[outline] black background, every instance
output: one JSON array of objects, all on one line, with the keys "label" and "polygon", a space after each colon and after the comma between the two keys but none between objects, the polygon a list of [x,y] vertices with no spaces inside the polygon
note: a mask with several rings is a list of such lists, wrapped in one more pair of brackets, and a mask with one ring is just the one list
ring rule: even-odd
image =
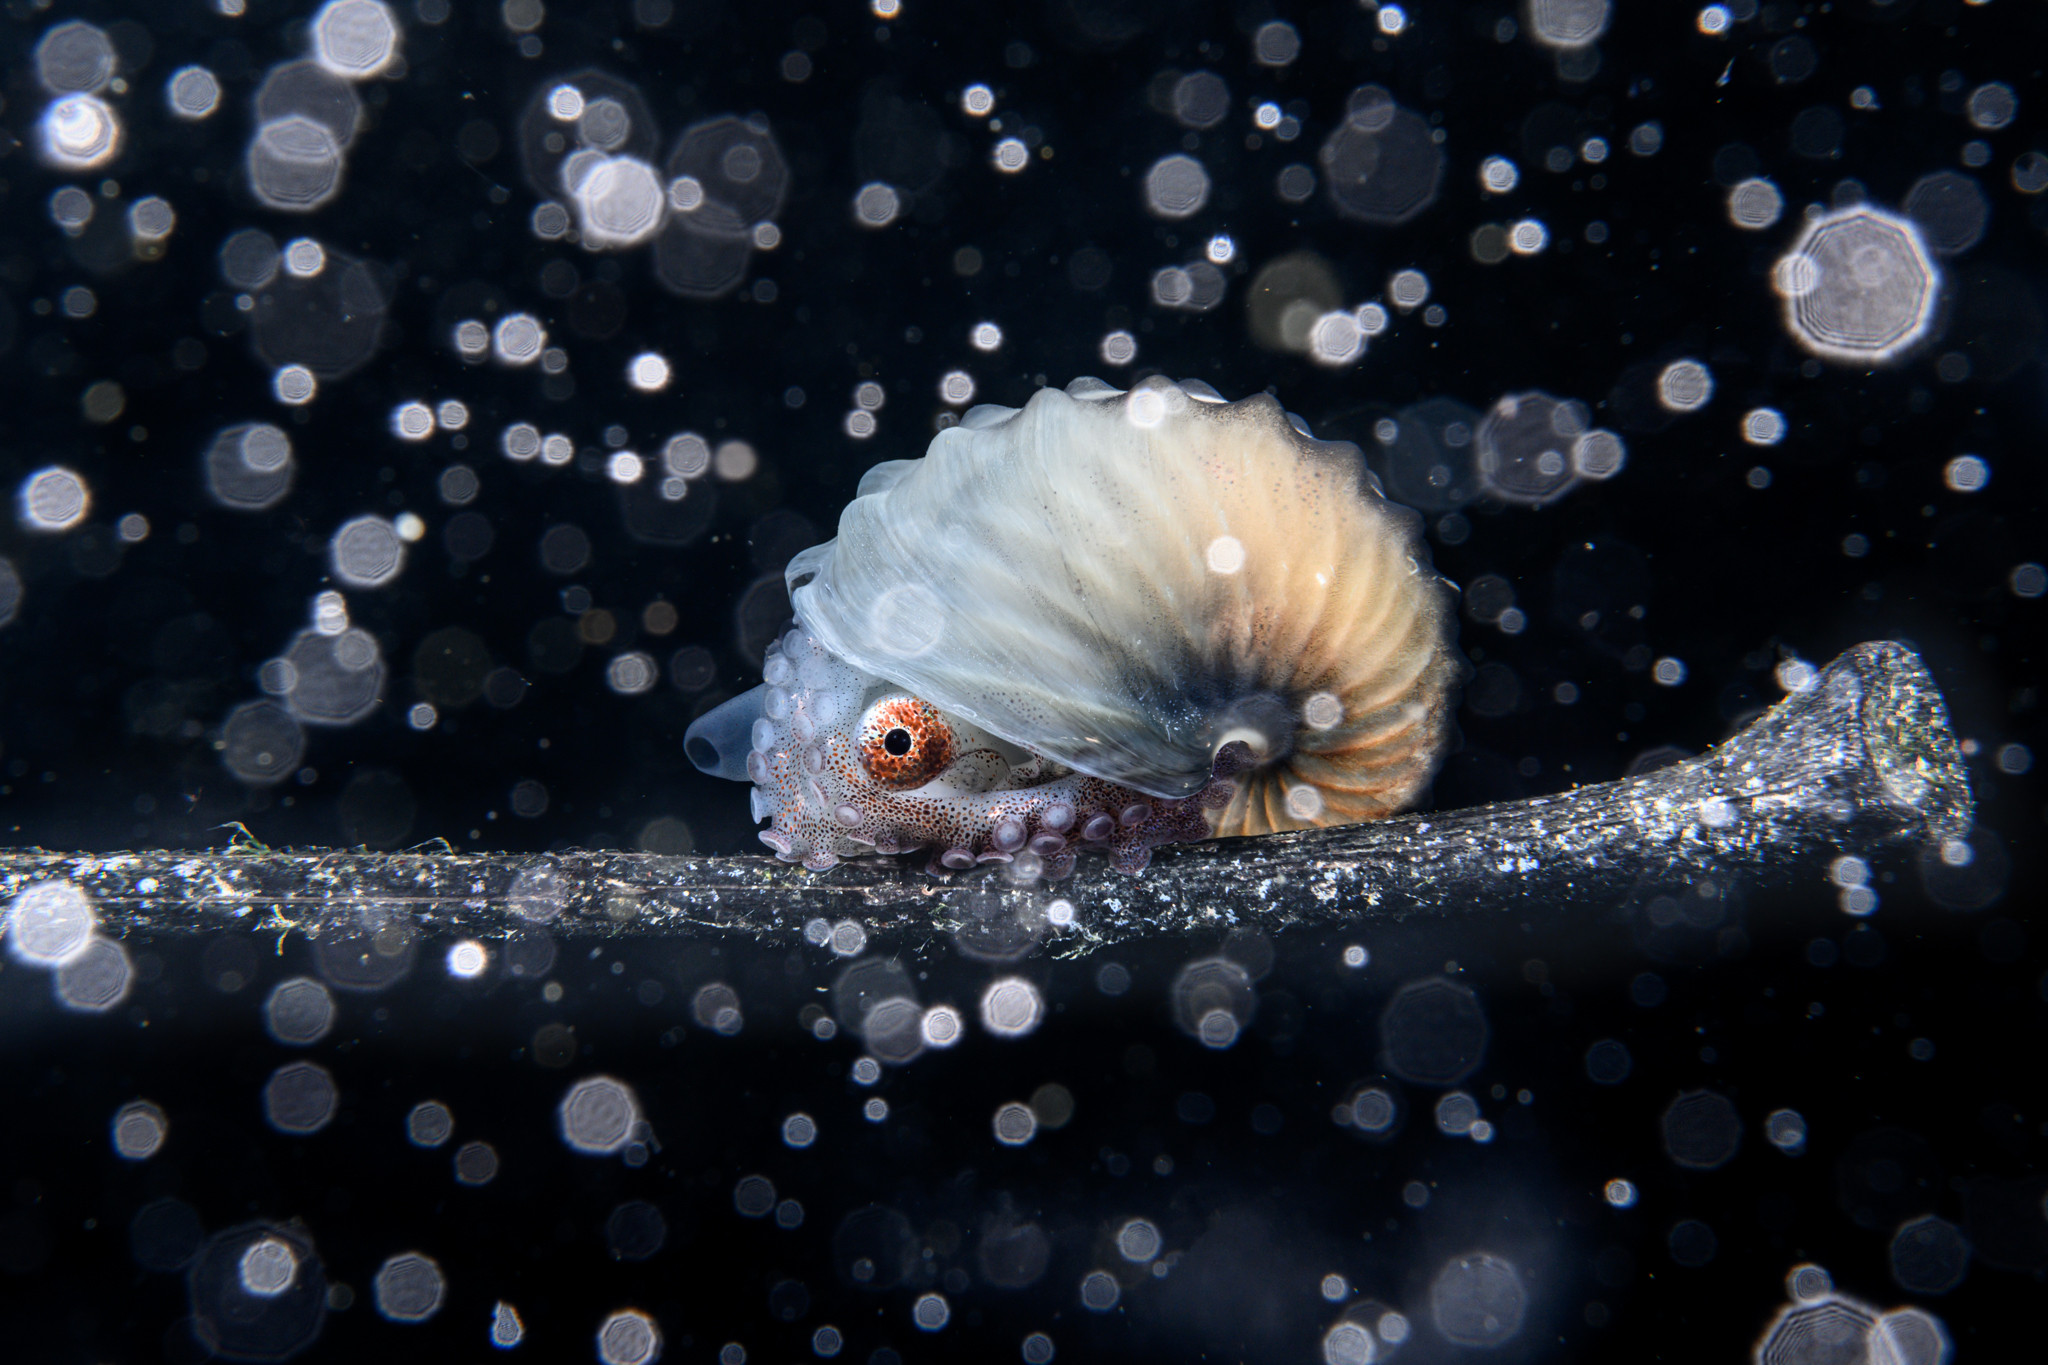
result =
[{"label": "black background", "polygon": [[[1269,386],[1322,435],[1373,446],[1373,421],[1439,395],[1481,409],[1521,389],[1581,399],[1630,443],[1627,469],[1539,510],[1476,502],[1431,547],[1448,578],[1504,575],[1529,623],[1519,635],[1467,621],[1463,645],[1494,684],[1434,795],[1450,807],[1612,778],[1659,745],[1702,750],[1775,698],[1782,651],[1819,663],[1859,639],[1905,638],[1927,657],[1972,748],[1980,817],[2014,863],[2005,900],[1976,917],[1932,906],[1904,859],[1867,925],[1841,916],[1831,887],[1735,897],[1726,932],[1677,941],[1650,931],[1642,906],[1559,905],[1545,923],[1455,923],[1281,938],[1251,1034],[1212,1054],[1171,1028],[1168,982],[1216,943],[1159,942],[1119,954],[1131,992],[1101,993],[1098,960],[1025,962],[1055,1011],[1029,1041],[969,1040],[885,1078],[886,1124],[863,1123],[850,1038],[817,1043],[796,1022],[838,970],[823,949],[563,951],[560,1005],[510,976],[457,992],[427,944],[407,985],[343,1000],[342,1026],[314,1054],[342,1080],[342,1118],[310,1140],[271,1135],[254,1096],[282,1054],[259,1029],[262,993],[311,959],[298,939],[224,977],[199,944],[134,945],[145,979],[114,1016],[64,1016],[34,973],[0,966],[5,1107],[0,1328],[40,1359],[192,1358],[184,1279],[136,1269],[123,1230],[150,1198],[179,1197],[212,1229],[302,1217],[332,1279],[357,1289],[311,1354],[481,1355],[493,1300],[517,1302],[544,1357],[583,1359],[599,1317],[631,1304],[659,1318],[671,1359],[806,1358],[817,1325],[839,1326],[849,1359],[1011,1353],[1039,1329],[1069,1358],[1311,1359],[1337,1311],[1316,1292],[1327,1272],[1411,1314],[1413,1359],[1459,1355],[1427,1327],[1427,1283],[1447,1255],[1490,1246],[1529,1277],[1529,1323],[1497,1359],[1739,1359],[1782,1301],[1785,1271],[1816,1259],[1855,1297],[1895,1305],[1885,1246],[1898,1221],[1932,1210],[1980,1243],[1963,1287],[1926,1304],[1977,1359],[2025,1326],[2043,1267],[2042,951],[2030,928],[2042,805],[2034,774],[2000,771],[2004,745],[2039,749],[2040,604],[2008,590],[2012,568],[2043,557],[2041,253],[2048,212],[2008,179],[2041,134],[2048,23],[2023,3],[1774,5],[1709,39],[1686,6],[1620,5],[1590,78],[1568,82],[1500,5],[1417,5],[1396,39],[1357,4],[1287,7],[1302,54],[1281,70],[1251,60],[1265,7],[1059,1],[1000,9],[912,3],[891,23],[855,6],[673,5],[556,5],[526,58],[488,5],[405,22],[403,78],[370,82],[342,196],[306,219],[262,211],[239,178],[256,81],[305,48],[304,16],[10,5],[0,42],[11,152],[0,159],[0,485],[61,462],[93,488],[90,524],[62,538],[0,528],[25,590],[0,639],[0,817],[13,844],[82,849],[218,845],[230,820],[270,843],[751,850],[744,792],[690,770],[680,734],[697,711],[752,683],[786,557],[829,531],[866,466],[922,450],[955,367],[1001,404],[1081,374],[1202,378],[1231,398]],[[645,249],[602,256],[534,237],[516,127],[537,91],[586,66],[635,84],[670,139],[717,113],[764,113],[791,171],[778,248],[755,254],[738,295],[685,301],[658,286]],[[1939,335],[1882,371],[1810,364],[1784,330],[1768,275],[1806,203],[1899,200],[1982,136],[1988,233],[1944,269]],[[311,731],[298,778],[251,789],[220,766],[213,732],[307,618],[336,525],[369,511],[427,522],[396,585],[347,597],[392,669],[382,707],[356,726]],[[393,299],[376,357],[299,411],[277,405],[214,260],[226,234],[252,224],[381,265]],[[179,213],[165,260],[112,266],[50,223],[31,50],[48,23],[76,15],[110,27],[123,54],[125,149],[85,184],[108,219],[149,193]],[[1329,1122],[1329,1107],[1378,1069],[1376,1018],[1400,983],[1445,971],[1479,992],[1493,1041],[1469,1088],[1501,1133],[1488,1148],[1430,1133],[1423,1087],[1396,1142],[1368,1147]],[[1278,197],[1275,177],[1314,153],[1367,81],[1442,128],[1447,170],[1430,209],[1390,228]],[[1355,306],[1404,266],[1427,273],[1443,326],[1409,315],[1341,371],[1258,347],[1246,323],[1246,282],[1263,262],[1318,251]],[[645,454],[685,426],[761,452],[752,480],[694,485],[706,529],[686,546],[636,543],[600,466],[607,425]],[[904,1212],[955,1315],[936,1339],[910,1326],[911,1288],[860,1290],[834,1260],[832,1230],[873,1201]],[[574,1076],[630,1078],[663,1146],[639,1171],[566,1153],[551,1108]],[[458,625],[529,684],[515,707],[446,707],[430,731],[407,726],[419,643]],[[209,502],[198,461],[220,427],[260,419],[291,432],[299,478],[280,507],[251,516]],[[534,311],[571,355],[572,394],[548,399],[535,372],[464,366],[448,327],[487,308]],[[1746,1131],[1734,1164],[1703,1176],[1664,1160],[1655,1124],[1673,1094],[1704,1085],[1734,1099]],[[1099,1318],[1075,1289],[1132,1213],[1151,1215],[1186,1261]],[[475,1191],[403,1139],[405,1110],[432,1094],[501,1152],[505,1174]],[[1635,374],[1687,355],[1712,368],[1717,392],[1704,412],[1642,430],[1607,400]],[[451,1304],[425,1328],[379,1321],[366,1286],[384,1256],[416,1246],[448,1270]],[[1238,244],[1224,304],[1198,316],[1152,306],[1148,281],[1221,231]],[[976,1241],[1001,1217],[1037,1218],[1055,1241],[1050,1270],[1024,1290],[978,1283]],[[439,475],[457,459],[477,469],[495,547],[466,566],[446,552]],[[617,697],[603,682],[611,654],[713,652],[712,686]],[[1180,224],[1144,212],[1138,178],[1174,150],[1201,158],[1215,183],[1207,208]],[[1075,1093],[1075,1123],[1011,1152],[988,1138],[988,1115],[1051,1080]],[[539,666],[529,641],[583,591],[621,630],[561,672]],[[944,943],[897,943],[925,998],[971,1005],[992,968]],[[1193,135],[1156,107],[1161,74],[1201,68],[1229,83],[1227,120]],[[106,1150],[106,1119],[139,1094],[172,1115],[167,1152],[133,1169]],[[606,1255],[604,1216],[627,1197],[664,1208],[667,1248],[643,1264]],[[1907,1191],[1872,1211],[1857,1141],[1881,1128],[1911,1135]],[[582,456],[564,471],[507,463],[495,433],[519,419],[573,434]],[[992,127],[958,108],[972,81],[994,86],[1003,131],[1052,149],[1015,177],[991,169]],[[1489,268],[1469,253],[1473,228],[1526,215],[1549,225],[1549,250]],[[467,402],[469,449],[390,435],[398,402]],[[760,1169],[807,1208],[794,1232],[734,1217],[732,1182]],[[224,108],[193,126],[163,113],[162,82],[190,61],[222,78]],[[1730,226],[1722,202],[1735,169],[1778,184],[1787,217],[1757,234]],[[716,976],[740,991],[748,1026],[728,1041],[686,1024],[690,992]],[[1993,79],[2018,93],[2017,122],[1980,135],[1962,117],[1964,94]],[[570,580],[542,568],[539,537],[564,522],[589,534],[592,563]],[[906,212],[881,232],[855,226],[851,200],[868,180],[895,183]],[[1675,1265],[1665,1235],[1679,1218],[1705,1219],[1719,1240],[1706,1266]],[[1611,1035],[1637,1058],[1624,1086],[1589,1085],[1583,1050]],[[1785,1105],[1807,1115],[1810,1149],[1786,1159],[1762,1140],[1763,1115]],[[530,1037],[547,1020],[573,1024],[579,1052],[566,1070],[536,1068]],[[1788,130],[1817,105],[1844,118],[1832,155],[1798,153]],[[1272,99],[1302,122],[1297,141],[1248,146],[1251,105]],[[654,348],[676,367],[667,393],[633,394],[625,361]],[[873,440],[842,430],[855,384],[887,388]],[[1739,414],[1765,404],[1787,416],[1782,446],[1743,445]],[[112,425],[81,417],[83,389],[111,377],[128,397]],[[1990,462],[1986,492],[1949,492],[1941,468],[1964,451]],[[1475,171],[1493,153],[1521,167],[1514,194],[1486,201]],[[826,1136],[799,1154],[774,1136],[791,1110],[817,1114]],[[1544,152],[1598,136],[1609,159],[1547,172]],[[1138,337],[1137,365],[1109,371],[1097,347],[1117,327]],[[99,299],[91,319],[61,321],[49,304],[81,282]],[[515,817],[509,793],[528,778],[547,786],[545,814]],[[1614,1175],[1643,1188],[1625,1213],[1598,1197]],[[1075,255],[1106,258],[1108,282],[1078,288]],[[133,511],[152,532],[122,548],[110,528]],[[665,636],[640,624],[656,598],[679,612]],[[981,320],[1004,329],[994,356],[966,343]],[[1648,1009],[1630,996],[1645,971],[1669,991]],[[1337,965],[1343,942],[1371,945],[1365,973]],[[1653,157],[1627,150],[1646,120],[1664,133]],[[1682,686],[1652,681],[1656,657],[1685,661]],[[1188,1092],[1213,1098],[1206,1124],[1179,1117]],[[567,298],[540,283],[555,262],[576,272]],[[1425,1211],[1399,1201],[1413,1179],[1436,1184]]]}]

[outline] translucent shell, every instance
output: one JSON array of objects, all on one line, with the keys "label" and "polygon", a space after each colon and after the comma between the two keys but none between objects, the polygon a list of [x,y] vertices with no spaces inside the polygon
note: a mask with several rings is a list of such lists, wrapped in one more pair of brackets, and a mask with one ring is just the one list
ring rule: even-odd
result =
[{"label": "translucent shell", "polygon": [[933,441],[925,458],[874,467],[841,518],[838,539],[799,554],[787,568],[795,615],[823,650],[1039,758],[1165,801],[1189,800],[1210,784],[1222,746],[1242,740],[1252,758],[1229,805],[1209,814],[1216,834],[1250,833],[1376,818],[1413,803],[1435,774],[1462,665],[1451,642],[1452,590],[1430,569],[1416,514],[1386,501],[1352,445],[1312,440],[1265,394],[1227,405],[1204,385],[1149,379],[1125,395],[1094,379],[1038,392],[1023,409],[978,408]]}]

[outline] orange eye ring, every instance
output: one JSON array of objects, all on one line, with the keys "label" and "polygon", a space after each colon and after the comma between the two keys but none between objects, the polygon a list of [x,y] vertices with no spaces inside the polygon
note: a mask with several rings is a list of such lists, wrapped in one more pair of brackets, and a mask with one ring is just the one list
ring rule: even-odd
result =
[{"label": "orange eye ring", "polygon": [[900,695],[876,701],[861,719],[858,741],[861,762],[870,776],[879,784],[893,789],[908,790],[924,786],[953,762],[955,749],[953,733],[939,711],[928,703],[914,697]]}]

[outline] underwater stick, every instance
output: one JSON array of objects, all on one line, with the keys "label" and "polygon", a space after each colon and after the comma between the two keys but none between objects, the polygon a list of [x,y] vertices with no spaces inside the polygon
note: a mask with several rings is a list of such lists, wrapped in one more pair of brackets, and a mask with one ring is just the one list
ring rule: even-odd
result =
[{"label": "underwater stick", "polygon": [[1306,831],[1171,847],[1140,877],[1117,874],[1093,857],[1062,882],[1013,888],[994,867],[941,881],[906,860],[867,859],[818,874],[763,856],[671,856],[614,852],[506,853],[289,851],[239,845],[224,850],[108,853],[0,852],[0,901],[38,882],[70,880],[94,903],[101,933],[131,937],[231,929],[263,933],[388,926],[493,939],[524,928],[577,937],[666,936],[794,940],[814,921],[856,921],[868,933],[907,933],[921,939],[967,926],[1056,933],[1065,952],[1144,935],[1243,925],[1347,924],[1562,901],[1603,906],[1638,883],[1730,876],[1755,883],[1811,874],[1842,854],[1868,858],[1968,833],[1973,805],[1961,754],[1935,681],[1915,652],[1898,642],[1870,642],[1849,649],[1746,728],[1710,752],[1637,777],[1539,798]]}]

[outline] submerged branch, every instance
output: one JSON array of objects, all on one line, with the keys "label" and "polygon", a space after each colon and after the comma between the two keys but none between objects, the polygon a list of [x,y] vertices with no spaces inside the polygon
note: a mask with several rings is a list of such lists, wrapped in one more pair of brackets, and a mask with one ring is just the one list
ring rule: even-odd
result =
[{"label": "submerged branch", "polygon": [[1014,889],[992,868],[941,882],[897,859],[858,859],[819,875],[764,857],[675,856],[606,852],[507,854],[283,851],[240,845],[217,851],[94,854],[0,851],[0,901],[39,881],[71,880],[92,899],[106,933],[173,933],[238,927],[269,932],[405,923],[418,932],[494,937],[540,925],[554,934],[797,937],[811,921],[857,921],[867,932],[1044,929],[1048,914],[1073,947],[1211,926],[1358,922],[1572,899],[1603,904],[1643,881],[1688,881],[1715,874],[1758,880],[1801,874],[1830,858],[1960,835],[1970,827],[1972,795],[1937,684],[1916,654],[1901,644],[1875,641],[1849,650],[1741,732],[1710,752],[1645,775],[1557,795],[1337,828],[1164,849],[1141,878],[1121,876],[1093,857],[1058,885]]}]

